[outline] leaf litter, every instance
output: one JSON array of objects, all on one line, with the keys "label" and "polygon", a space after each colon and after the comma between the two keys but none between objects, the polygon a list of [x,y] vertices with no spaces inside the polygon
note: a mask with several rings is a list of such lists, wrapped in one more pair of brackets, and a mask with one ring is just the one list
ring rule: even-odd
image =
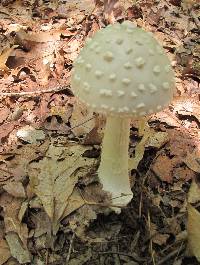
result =
[{"label": "leaf litter", "polygon": [[[65,264],[66,259],[69,264],[138,264],[151,264],[152,257],[157,264],[195,264],[199,258],[199,235],[198,231],[199,215],[199,123],[199,50],[198,46],[199,8],[197,1],[105,1],[94,1],[81,0],[58,4],[57,0],[46,3],[21,1],[0,1],[0,23],[1,37],[0,54],[0,84],[1,88],[0,121],[0,188],[1,219],[0,234],[0,255],[4,264],[11,265],[27,263],[36,264]],[[105,119],[93,113],[75,99],[69,85],[70,73],[73,61],[77,56],[87,37],[104,25],[127,19],[153,32],[155,36],[163,45],[173,63],[176,73],[177,89],[174,100],[170,107],[152,116],[142,124],[136,121],[131,122],[130,157],[131,181],[133,188],[133,199],[129,206],[122,210],[122,214],[117,216],[109,210],[109,200],[99,186],[97,174],[102,136]],[[186,252],[186,229],[188,234],[188,252]],[[185,257],[188,255],[196,256],[197,260]]]}]

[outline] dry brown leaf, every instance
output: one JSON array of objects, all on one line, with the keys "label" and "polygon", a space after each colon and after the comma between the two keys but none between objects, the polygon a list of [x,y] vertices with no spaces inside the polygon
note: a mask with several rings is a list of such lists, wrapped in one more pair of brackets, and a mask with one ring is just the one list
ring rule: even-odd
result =
[{"label": "dry brown leaf", "polygon": [[92,207],[88,205],[84,205],[84,206],[77,210],[75,214],[69,217],[69,225],[70,227],[80,239],[84,241],[89,239],[88,235],[86,233],[86,229],[89,225],[91,221],[95,220],[97,217],[96,213],[92,208]]},{"label": "dry brown leaf", "polygon": [[21,182],[15,181],[11,182],[10,182],[3,186],[3,189],[8,192],[8,193],[14,197],[19,198],[26,198],[26,196],[24,188]]},{"label": "dry brown leaf", "polygon": [[199,100],[194,98],[190,99],[192,98],[184,97],[182,97],[180,98],[174,102],[175,104],[175,110],[176,110],[178,114],[188,117],[188,116],[195,117],[200,123],[200,107]]},{"label": "dry brown leaf", "polygon": [[188,152],[187,151],[187,155],[184,159],[183,157],[183,161],[189,168],[198,173],[200,173],[200,151],[197,147],[196,149],[194,149],[192,153]]},{"label": "dry brown leaf", "polygon": [[1,256],[0,261],[0,265],[4,264],[11,256],[11,255],[8,244],[7,243],[4,239],[1,239],[0,242],[0,258]]},{"label": "dry brown leaf", "polygon": [[188,202],[191,203],[196,203],[200,201],[200,188],[197,184],[195,180],[193,179],[192,183],[190,187],[190,189],[188,195]]},{"label": "dry brown leaf", "polygon": [[139,122],[139,135],[142,136],[143,134],[143,137],[141,141],[136,145],[135,152],[135,157],[130,159],[129,164],[130,169],[137,169],[137,167],[139,163],[142,159],[144,154],[145,148],[146,147],[152,147],[159,148],[169,141],[168,133],[166,132],[156,132],[148,126],[147,120],[149,119],[145,118]]},{"label": "dry brown leaf", "polygon": [[70,122],[72,130],[75,136],[79,137],[79,136],[87,134],[95,127],[95,121],[93,118],[93,111],[89,109],[82,103],[77,100],[74,104],[74,107],[71,118],[70,117]]},{"label": "dry brown leaf", "polygon": [[[142,159],[144,154],[145,148],[145,146],[150,137],[152,137],[154,135],[154,131],[149,128],[147,124],[146,123],[146,127],[142,130],[144,130],[144,134],[142,139],[137,145],[135,148],[135,156],[129,160],[129,169],[137,169],[139,163]],[[144,122],[142,120],[142,126]]]},{"label": "dry brown leaf", "polygon": [[153,242],[154,243],[155,243],[160,246],[166,244],[166,243],[170,236],[169,234],[163,234],[159,233],[155,235],[152,240]]},{"label": "dry brown leaf", "polygon": [[154,134],[148,138],[147,142],[145,146],[146,147],[151,147],[160,148],[169,141],[169,137],[167,132],[155,132],[155,134]]},{"label": "dry brown leaf", "polygon": [[34,42],[38,43],[43,42],[52,42],[60,40],[60,36],[62,32],[57,31],[55,32],[42,32],[30,34],[25,32],[23,29],[21,29],[16,32],[16,40],[15,40],[17,44],[24,46],[24,42]]},{"label": "dry brown leaf", "polygon": [[74,189],[73,192],[69,198],[68,202],[64,211],[62,217],[66,217],[67,216],[73,212],[78,209],[85,204],[85,202],[81,195],[80,194],[77,189]]},{"label": "dry brown leaf", "polygon": [[187,227],[188,237],[188,248],[189,254],[194,255],[200,263],[200,213],[190,204],[188,204],[188,223]]},{"label": "dry brown leaf", "polygon": [[0,204],[3,208],[4,212],[4,217],[5,229],[6,233],[12,232],[16,232],[21,240],[24,246],[28,245],[27,244],[28,232],[27,226],[25,223],[21,223],[21,222],[18,217],[19,211],[20,211],[23,200],[18,198],[15,198],[9,195],[10,194],[3,193],[0,198]]},{"label": "dry brown leaf", "polygon": [[[94,0],[68,0],[65,4],[61,5],[59,5],[59,7],[57,11],[59,14],[59,16],[67,18],[71,18],[71,19],[79,22],[80,20],[80,12],[84,12],[85,15],[90,15],[94,9],[95,7],[95,5]],[[83,14],[82,17],[83,19]]]},{"label": "dry brown leaf", "polygon": [[70,197],[78,180],[79,174],[81,175],[81,168],[87,167],[91,167],[94,163],[95,159],[87,159],[81,156],[87,148],[77,145],[70,145],[67,147],[58,147],[51,145],[44,158],[38,162],[30,163],[29,170],[29,174],[31,182],[31,186],[33,190],[36,194],[41,200],[43,204],[45,210],[53,222],[55,227],[62,216],[65,209],[68,204],[69,197]]},{"label": "dry brown leaf", "polygon": [[4,141],[7,136],[8,138],[8,136],[12,131],[13,130],[15,125],[13,124],[15,123],[5,123],[1,125],[0,128],[0,143],[2,143],[3,139]]},{"label": "dry brown leaf", "polygon": [[7,68],[6,63],[8,58],[16,47],[18,46],[16,45],[12,46],[11,48],[7,48],[1,53],[0,58],[0,70],[2,71],[6,71],[8,70],[8,66]]},{"label": "dry brown leaf", "polygon": [[85,253],[75,256],[77,257],[75,258],[70,259],[70,260],[68,264],[69,265],[80,265],[84,264],[91,259],[92,255],[92,252],[90,247]]},{"label": "dry brown leaf", "polygon": [[168,156],[164,155],[159,155],[156,159],[153,165],[152,164],[152,169],[157,176],[163,181],[165,181],[169,183],[172,183],[173,179],[173,170],[175,166],[176,166],[178,162],[180,162],[176,157],[171,159]]},{"label": "dry brown leaf", "polygon": [[20,264],[31,262],[31,256],[27,248],[27,247],[22,246],[22,244],[17,234],[13,232],[9,232],[6,236],[6,240],[9,246],[12,256],[18,260]]},{"label": "dry brown leaf", "polygon": [[42,211],[40,211],[36,213],[31,217],[31,221],[34,223],[35,227],[34,232],[34,237],[36,238],[41,236],[45,234],[50,235],[51,235],[51,230],[52,226],[51,221],[48,216],[46,212]]},{"label": "dry brown leaf", "polygon": [[0,124],[2,124],[8,117],[10,113],[10,109],[4,105],[2,103],[0,110]]}]

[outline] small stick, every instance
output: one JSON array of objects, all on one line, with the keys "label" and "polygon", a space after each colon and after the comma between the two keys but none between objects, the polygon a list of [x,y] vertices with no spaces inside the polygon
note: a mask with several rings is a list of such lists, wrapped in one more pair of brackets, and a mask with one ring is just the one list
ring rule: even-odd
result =
[{"label": "small stick", "polygon": [[72,246],[74,241],[75,235],[75,234],[74,232],[71,238],[70,243],[70,244],[67,256],[66,261],[66,265],[69,263],[70,258],[72,250]]},{"label": "small stick", "polygon": [[166,262],[171,258],[174,256],[179,254],[181,250],[183,250],[184,247],[182,243],[180,247],[180,248],[177,249],[173,251],[166,256],[158,262],[157,261],[157,265],[168,264]]},{"label": "small stick", "polygon": [[135,255],[122,252],[106,251],[98,251],[92,250],[98,253],[99,254],[108,254],[108,255],[110,254],[122,256],[126,256],[132,259],[137,262],[143,262],[148,260],[144,258],[141,258]]},{"label": "small stick", "polygon": [[63,91],[64,90],[69,89],[69,86],[62,86],[64,87],[57,86],[59,87],[52,88],[45,90],[28,91],[22,92],[0,92],[0,97],[4,97],[8,96],[10,97],[14,96],[21,97],[29,97],[38,96],[35,94],[40,94],[47,93]]}]

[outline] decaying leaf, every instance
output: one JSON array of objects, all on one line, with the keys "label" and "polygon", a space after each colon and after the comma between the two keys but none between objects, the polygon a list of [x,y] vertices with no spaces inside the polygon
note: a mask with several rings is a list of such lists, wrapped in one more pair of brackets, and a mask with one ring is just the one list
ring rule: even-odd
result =
[{"label": "decaying leaf", "polygon": [[0,265],[4,264],[10,257],[11,255],[8,244],[7,243],[4,239],[1,239],[0,242],[0,258],[1,256],[0,261]]},{"label": "decaying leaf", "polygon": [[200,263],[200,213],[190,204],[188,204],[188,223],[187,227],[188,235],[188,248],[189,254],[194,255]]},{"label": "decaying leaf", "polygon": [[40,198],[43,204],[45,210],[55,225],[62,216],[65,209],[68,204],[69,197],[72,195],[75,186],[78,180],[79,175],[81,172],[80,168],[92,166],[94,163],[94,159],[87,159],[81,156],[87,148],[82,146],[74,145],[70,145],[67,147],[62,147],[50,145],[45,157],[41,161],[30,164],[29,170],[29,174],[31,182],[31,186],[36,195]]},{"label": "decaying leaf", "polygon": [[6,236],[6,240],[9,246],[12,256],[18,260],[20,264],[22,264],[27,263],[31,261],[31,256],[27,248],[23,247],[21,242],[17,234],[13,232],[9,232]]}]

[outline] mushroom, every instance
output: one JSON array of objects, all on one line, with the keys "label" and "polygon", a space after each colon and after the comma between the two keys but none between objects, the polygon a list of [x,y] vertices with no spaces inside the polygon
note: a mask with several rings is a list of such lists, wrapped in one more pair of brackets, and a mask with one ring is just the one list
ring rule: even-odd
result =
[{"label": "mushroom", "polygon": [[98,176],[104,190],[110,192],[113,204],[121,206],[125,206],[129,203],[133,196],[130,185],[128,167],[129,156],[128,151],[129,145],[130,119],[135,118],[139,119],[145,116],[159,111],[168,106],[173,97],[174,79],[174,74],[169,60],[162,47],[153,36],[151,33],[139,28],[129,21],[125,21],[121,24],[117,23],[100,30],[94,34],[93,39],[89,38],[74,63],[71,82],[74,93],[80,100],[95,111],[106,115],[107,117],[102,146],[101,160],[98,172]]}]

